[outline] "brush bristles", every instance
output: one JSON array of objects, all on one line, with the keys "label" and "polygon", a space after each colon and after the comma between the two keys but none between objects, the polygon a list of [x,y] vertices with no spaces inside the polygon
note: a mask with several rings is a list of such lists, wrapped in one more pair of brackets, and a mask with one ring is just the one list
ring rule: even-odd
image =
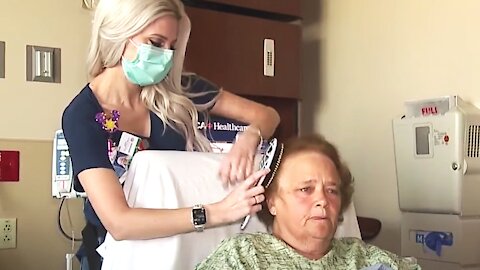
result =
[{"label": "brush bristles", "polygon": [[278,149],[275,149],[274,159],[270,167],[271,170],[268,175],[268,181],[266,185],[265,186],[267,189],[273,180],[278,169],[280,165],[281,160],[283,153],[284,148],[283,143],[280,143],[279,147],[276,148]]}]

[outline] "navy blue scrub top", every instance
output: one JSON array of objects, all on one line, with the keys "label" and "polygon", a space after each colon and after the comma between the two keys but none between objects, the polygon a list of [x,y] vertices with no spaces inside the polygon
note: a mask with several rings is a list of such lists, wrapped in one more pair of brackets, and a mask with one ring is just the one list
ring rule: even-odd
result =
[{"label": "navy blue scrub top", "polygon": [[[114,169],[108,154],[108,139],[118,144],[123,131],[119,130],[112,133],[105,131],[99,123],[95,121],[96,114],[103,111],[103,110],[88,84],[87,84],[65,109],[62,118],[62,128],[68,145],[73,167],[74,183],[74,187],[76,191],[84,191],[78,179],[78,174],[84,170],[92,168],[103,168]],[[177,150],[184,151],[186,144],[185,138],[167,125],[154,113],[150,111],[151,131],[150,138],[144,138],[147,142],[148,150]],[[196,104],[205,104],[215,99],[219,92],[219,87],[199,76],[193,74],[182,76],[182,85],[189,85],[188,91],[194,93],[206,93],[204,94],[190,98]],[[199,114],[200,120],[203,114]]]}]

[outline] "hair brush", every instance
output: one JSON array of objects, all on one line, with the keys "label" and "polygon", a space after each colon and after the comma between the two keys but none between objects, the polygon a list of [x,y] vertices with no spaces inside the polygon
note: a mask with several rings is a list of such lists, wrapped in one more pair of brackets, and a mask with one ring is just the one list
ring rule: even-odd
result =
[{"label": "hair brush", "polygon": [[[269,141],[267,150],[263,156],[260,161],[260,169],[264,169],[269,168],[270,170],[268,174],[259,179],[256,185],[263,185],[266,190],[269,187],[280,165],[280,163],[283,153],[284,148],[283,144],[278,142],[276,138],[274,138]],[[240,229],[244,230],[248,223],[251,217],[252,216],[248,215],[241,224]]]}]

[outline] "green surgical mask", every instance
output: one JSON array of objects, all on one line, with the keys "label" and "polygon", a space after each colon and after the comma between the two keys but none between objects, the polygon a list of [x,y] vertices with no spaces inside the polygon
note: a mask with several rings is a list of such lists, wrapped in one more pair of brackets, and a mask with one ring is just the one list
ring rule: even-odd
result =
[{"label": "green surgical mask", "polygon": [[130,82],[137,85],[144,86],[156,84],[162,81],[168,74],[172,65],[174,51],[169,49],[159,48],[149,44],[137,44],[131,40],[129,41],[137,47],[137,57],[132,61],[122,57],[122,66],[125,75]]}]

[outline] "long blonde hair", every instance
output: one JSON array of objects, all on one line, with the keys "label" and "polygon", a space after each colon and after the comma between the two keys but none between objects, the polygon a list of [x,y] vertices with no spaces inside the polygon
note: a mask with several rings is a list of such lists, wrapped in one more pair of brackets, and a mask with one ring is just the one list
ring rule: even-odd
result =
[{"label": "long blonde hair", "polygon": [[184,10],[183,4],[178,0],[101,0],[96,8],[93,21],[91,39],[87,59],[87,67],[90,80],[100,74],[104,69],[116,66],[121,60],[126,44],[131,37],[139,33],[151,23],[162,16],[171,15],[175,16],[179,22],[179,29],[172,67],[167,77],[161,82],[157,84],[143,87],[140,95],[147,108],[152,111],[167,125],[183,135],[186,140],[186,151],[211,151],[210,142],[197,128],[198,124],[198,110],[203,110],[212,104],[201,104],[197,106],[193,103],[181,85],[181,78],[187,42],[190,34],[190,21]]}]

